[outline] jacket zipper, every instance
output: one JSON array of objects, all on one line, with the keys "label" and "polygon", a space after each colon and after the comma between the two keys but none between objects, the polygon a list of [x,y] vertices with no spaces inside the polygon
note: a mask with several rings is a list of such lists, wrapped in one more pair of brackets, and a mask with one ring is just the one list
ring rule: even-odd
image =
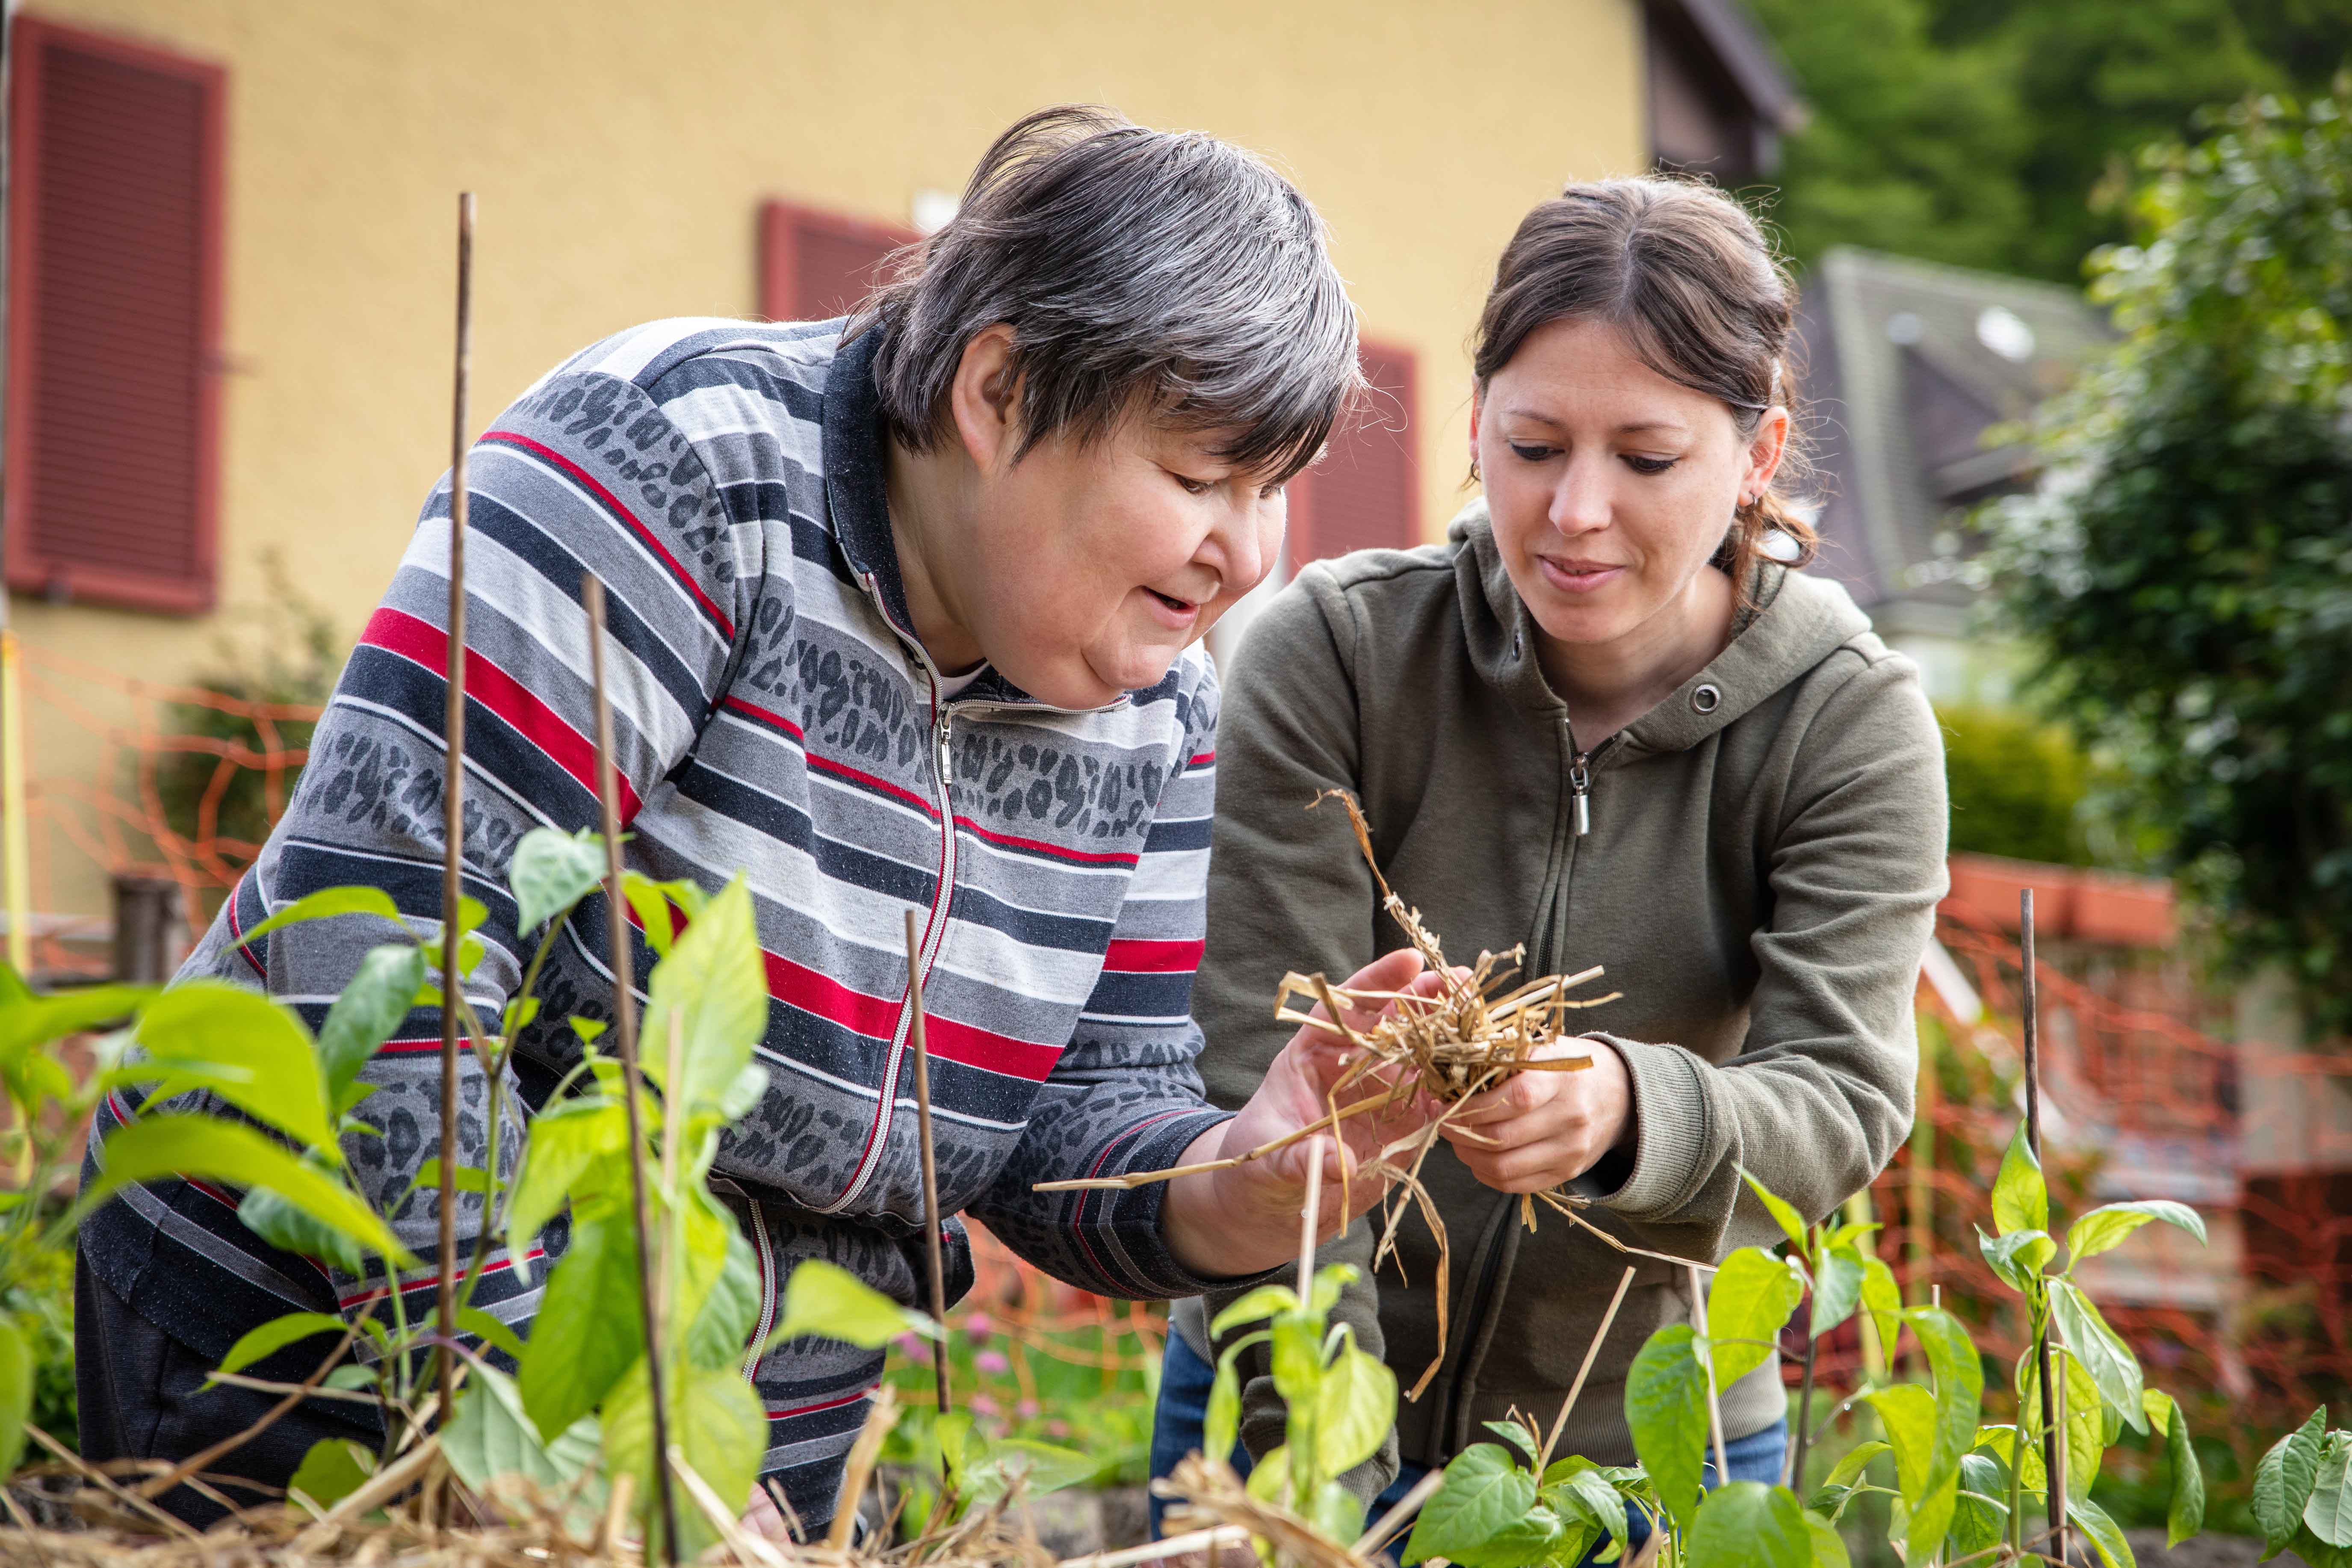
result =
[{"label": "jacket zipper", "polygon": [[[1517,1220],[1518,1204],[1506,1200],[1481,1234],[1487,1251],[1481,1273],[1465,1302],[1465,1325],[1476,1324],[1488,1309],[1498,1280],[1508,1226]],[[1564,714],[1560,722],[1570,755],[1569,773],[1572,837],[1578,840],[1591,834],[1591,765],[1613,748],[1621,737],[1613,735],[1588,752],[1578,748],[1570,720]],[[1438,1440],[1442,1447],[1450,1441],[1450,1429],[1462,1417],[1465,1394],[1472,1375],[1471,1347],[1465,1340],[1463,1357],[1452,1377]],[[1569,865],[1562,872],[1563,882],[1572,878],[1574,852],[1571,847]]]},{"label": "jacket zipper", "polygon": [[[957,861],[957,835],[950,784],[950,739],[954,706],[940,701],[938,672],[927,668],[934,707],[933,753],[942,845],[938,887],[918,949],[918,958],[926,984],[945,934],[947,911],[954,890]],[[869,1184],[888,1146],[898,1098],[897,1088],[910,1035],[912,1016],[911,988],[902,1004],[881,1079],[879,1100],[865,1155],[848,1184],[833,1203],[814,1212],[837,1214],[856,1200]]]}]

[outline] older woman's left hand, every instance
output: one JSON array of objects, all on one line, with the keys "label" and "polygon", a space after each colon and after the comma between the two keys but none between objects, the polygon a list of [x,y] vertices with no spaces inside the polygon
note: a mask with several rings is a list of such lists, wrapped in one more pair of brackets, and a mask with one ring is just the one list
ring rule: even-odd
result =
[{"label": "older woman's left hand", "polygon": [[1629,1078],[1622,1057],[1604,1041],[1583,1039],[1545,1048],[1540,1054],[1551,1058],[1590,1050],[1593,1065],[1577,1072],[1523,1072],[1500,1088],[1471,1097],[1443,1130],[1460,1159],[1485,1185],[1504,1193],[1527,1194],[1552,1188],[1584,1173],[1615,1147],[1631,1144],[1634,1131]]}]

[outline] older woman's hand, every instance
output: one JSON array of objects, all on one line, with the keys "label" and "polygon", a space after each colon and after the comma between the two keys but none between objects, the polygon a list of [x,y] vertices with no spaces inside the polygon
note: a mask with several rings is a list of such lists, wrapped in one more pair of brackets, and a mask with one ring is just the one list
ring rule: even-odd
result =
[{"label": "older woman's hand", "polygon": [[1525,1194],[1549,1189],[1583,1174],[1614,1148],[1632,1145],[1634,1131],[1628,1074],[1622,1057],[1603,1041],[1585,1039],[1546,1047],[1539,1055],[1553,1058],[1590,1050],[1593,1066],[1577,1072],[1523,1072],[1500,1088],[1472,1097],[1446,1124],[1444,1132],[1461,1160],[1486,1186],[1506,1193]]}]

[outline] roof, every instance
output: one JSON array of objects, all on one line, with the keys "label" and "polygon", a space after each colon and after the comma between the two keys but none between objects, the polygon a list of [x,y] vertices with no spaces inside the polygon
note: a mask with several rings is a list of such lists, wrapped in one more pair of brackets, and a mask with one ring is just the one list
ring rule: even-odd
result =
[{"label": "roof", "polygon": [[1654,10],[1679,17],[1704,42],[1722,69],[1744,97],[1751,114],[1780,132],[1792,132],[1801,128],[1808,115],[1780,52],[1738,0],[1651,0]]},{"label": "roof", "polygon": [[2032,456],[2016,447],[1989,447],[1983,439],[1990,427],[2025,416],[2113,340],[2104,319],[2072,288],[1839,247],[1826,253],[1804,282],[1800,323],[1816,451],[1826,499],[1818,525],[1823,539],[1822,569],[1844,583],[1865,609],[1895,604],[1944,606],[1951,622],[1973,596],[1950,569],[1959,547],[1944,534],[1959,508],[2032,481]]}]

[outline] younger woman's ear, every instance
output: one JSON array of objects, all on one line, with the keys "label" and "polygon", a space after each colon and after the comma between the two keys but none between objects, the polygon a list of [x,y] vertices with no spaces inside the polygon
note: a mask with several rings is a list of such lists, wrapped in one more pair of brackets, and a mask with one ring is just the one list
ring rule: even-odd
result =
[{"label": "younger woman's ear", "polygon": [[1759,496],[1769,489],[1784,457],[1791,429],[1791,418],[1786,406],[1775,405],[1762,414],[1748,449],[1748,469],[1741,487],[1743,494]]},{"label": "younger woman's ear", "polygon": [[1007,462],[1019,448],[1019,383],[1013,365],[1013,331],[1008,323],[996,323],[982,330],[967,343],[950,387],[950,412],[959,440],[976,467],[987,472]]}]

